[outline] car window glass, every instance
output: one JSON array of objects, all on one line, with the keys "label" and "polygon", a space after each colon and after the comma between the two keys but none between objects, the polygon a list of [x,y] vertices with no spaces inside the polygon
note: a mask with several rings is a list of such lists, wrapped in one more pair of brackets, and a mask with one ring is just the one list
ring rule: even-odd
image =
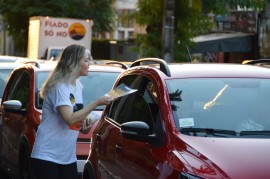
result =
[{"label": "car window glass", "polygon": [[[91,72],[86,76],[84,76],[80,77],[80,80],[83,86],[83,92],[84,106],[86,106],[94,101],[100,97],[103,96],[112,89],[114,83],[119,74],[118,72],[113,73],[103,72]],[[103,110],[105,106],[103,105],[101,106],[97,106],[96,110]]]},{"label": "car window glass", "polygon": [[[269,115],[270,103],[270,99],[268,92],[270,89],[270,83],[269,79],[227,78],[194,78],[192,79],[183,79],[167,80],[166,83],[167,84],[170,97],[171,106],[176,125],[179,130],[183,127],[208,128],[231,130],[238,130],[237,127],[241,121],[245,121],[247,120],[258,123],[264,127],[264,130],[270,130],[269,122],[270,114]],[[268,110],[261,110],[265,108]]]},{"label": "car window glass", "polygon": [[135,99],[133,107],[131,111],[130,120],[128,121],[143,121],[152,126],[152,118],[149,106],[147,102],[144,97],[139,94],[137,94],[136,99]]},{"label": "car window glass", "polygon": [[150,107],[154,122],[156,122],[157,118],[157,116],[159,113],[159,98],[158,93],[153,83],[151,82],[149,82],[147,86],[147,88],[146,92],[144,96],[148,95],[148,98],[144,97],[147,99],[148,99],[147,102]]},{"label": "car window glass", "polygon": [[2,69],[4,70],[0,70],[0,98],[2,97],[6,84],[12,70],[13,69]]},{"label": "car window glass", "polygon": [[0,79],[0,98],[2,98],[2,95],[4,91],[6,84],[6,83],[1,77]]},{"label": "car window glass", "polygon": [[44,72],[40,72],[36,73],[36,79],[35,77],[36,82],[35,97],[36,95],[35,101],[36,99],[35,104],[37,109],[42,109],[43,101],[43,100],[40,96],[40,90],[43,84],[48,77],[48,76],[50,72],[51,71],[42,71]]},{"label": "car window glass", "polygon": [[29,92],[30,88],[30,77],[28,73],[21,71],[19,71],[15,73],[15,74],[12,78],[11,84],[9,87],[7,100],[19,100],[22,104],[22,109],[27,109],[28,105]]},{"label": "car window glass", "polygon": [[63,50],[61,49],[51,49],[49,56],[49,58],[50,60],[53,56],[53,60],[57,60],[58,56],[59,57]]},{"label": "car window glass", "polygon": [[[129,95],[121,98],[112,103],[111,109],[109,113],[109,117],[116,121],[117,123],[121,124],[125,122],[132,121],[142,121],[146,122],[149,126],[151,130],[153,130],[155,121],[158,113],[159,112],[158,103],[157,104],[158,100],[157,92],[153,84],[149,79],[145,78],[145,77],[141,79],[139,77],[135,79],[131,77],[127,77],[128,81],[124,80],[121,82],[126,82],[125,84],[131,88],[138,89],[138,92]],[[132,82],[128,80],[134,80],[132,79],[136,80],[131,83]],[[134,83],[134,82],[138,82],[139,83]]]},{"label": "car window glass", "polygon": [[1,69],[0,72],[0,78],[4,80],[6,82],[7,82],[10,75],[13,69]]},{"label": "car window glass", "polygon": [[[127,121],[127,119],[130,113],[130,109],[133,103],[135,97],[137,93],[136,92],[120,98],[112,102],[110,106],[110,110],[108,114],[108,117],[120,124],[121,124]],[[134,89],[138,89],[139,84],[140,80],[140,77],[134,75],[130,75],[121,79],[121,81],[117,84],[119,85],[123,83],[127,86]]]},{"label": "car window glass", "polygon": [[142,121],[146,123],[147,123],[150,128],[150,129],[153,133],[155,122],[159,111],[158,102],[157,104],[158,99],[157,97],[157,93],[153,84],[149,79],[145,78],[144,78],[141,88],[141,92],[135,100],[134,103],[134,105],[131,112],[130,119],[129,121]]}]

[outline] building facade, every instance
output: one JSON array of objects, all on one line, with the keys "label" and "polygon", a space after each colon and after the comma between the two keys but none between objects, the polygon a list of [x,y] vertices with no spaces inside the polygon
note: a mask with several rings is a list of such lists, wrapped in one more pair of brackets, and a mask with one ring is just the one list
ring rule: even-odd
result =
[{"label": "building facade", "polygon": [[8,35],[7,26],[8,25],[4,23],[1,14],[0,17],[0,55],[13,55],[15,54],[14,43],[13,39]]},{"label": "building facade", "polygon": [[138,0],[117,0],[114,5],[114,9],[116,10],[116,14],[114,28],[113,32],[109,33],[98,34],[97,38],[115,40],[119,41],[128,40],[136,38],[136,34],[141,33],[145,33],[145,28],[143,27],[138,26],[134,21],[127,18],[130,15],[136,12],[137,8],[137,4]]}]

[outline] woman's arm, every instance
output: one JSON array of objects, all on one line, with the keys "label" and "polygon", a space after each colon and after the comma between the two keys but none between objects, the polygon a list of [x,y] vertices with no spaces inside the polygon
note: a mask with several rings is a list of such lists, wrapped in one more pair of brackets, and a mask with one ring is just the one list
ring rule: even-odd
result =
[{"label": "woman's arm", "polygon": [[106,96],[103,96],[98,99],[84,108],[75,112],[73,112],[73,108],[69,106],[61,106],[57,107],[57,109],[59,112],[61,116],[68,125],[71,126],[78,122],[79,122],[85,119],[89,113],[93,110],[98,106],[103,105],[109,105],[112,100],[111,98]]}]

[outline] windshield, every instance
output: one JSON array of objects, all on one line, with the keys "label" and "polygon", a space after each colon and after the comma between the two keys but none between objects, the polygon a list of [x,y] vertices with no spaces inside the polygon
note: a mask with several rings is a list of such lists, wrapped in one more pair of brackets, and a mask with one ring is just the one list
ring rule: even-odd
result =
[{"label": "windshield", "polygon": [[[260,131],[270,131],[270,97],[269,93],[270,89],[270,79],[224,78],[192,78],[188,79],[175,79],[166,81],[168,88],[175,123],[179,131],[185,131],[186,134],[193,135],[195,131],[207,133],[218,131],[221,131],[227,134],[244,135],[254,135],[254,133],[244,132],[242,131]],[[190,128],[194,128],[191,131]],[[260,133],[260,135],[265,133]]]},{"label": "windshield", "polygon": [[53,60],[57,60],[57,59],[60,55],[62,53],[63,49],[51,49],[49,56],[49,59],[53,58]]}]

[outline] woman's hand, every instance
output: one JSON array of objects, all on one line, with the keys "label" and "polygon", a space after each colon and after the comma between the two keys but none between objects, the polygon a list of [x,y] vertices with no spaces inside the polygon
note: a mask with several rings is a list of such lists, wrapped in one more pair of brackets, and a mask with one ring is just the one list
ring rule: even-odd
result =
[{"label": "woman's hand", "polygon": [[81,126],[80,132],[84,134],[90,133],[89,132],[90,130],[93,125],[94,121],[93,123],[90,117],[89,119],[88,116],[86,119],[82,121]]},{"label": "woman's hand", "polygon": [[98,106],[99,105],[109,105],[111,103],[112,99],[111,97],[107,96],[103,96],[97,99]]}]

